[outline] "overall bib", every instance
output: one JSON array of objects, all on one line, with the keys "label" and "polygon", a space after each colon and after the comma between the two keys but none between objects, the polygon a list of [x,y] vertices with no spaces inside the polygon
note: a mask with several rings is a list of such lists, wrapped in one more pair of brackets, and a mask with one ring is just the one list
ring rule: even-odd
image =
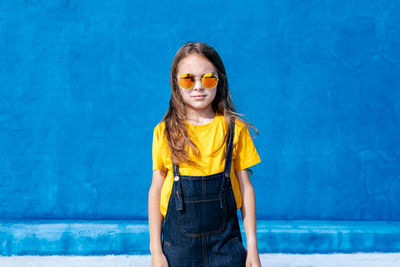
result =
[{"label": "overall bib", "polygon": [[167,211],[162,228],[163,239],[162,244],[163,252],[167,259],[170,267],[218,267],[222,266],[237,267],[245,266],[246,252],[243,246],[237,215],[237,209],[230,179],[234,131],[234,120],[229,130],[226,147],[225,167],[223,172],[205,176],[184,176],[179,174],[179,167],[173,164],[174,180]]}]

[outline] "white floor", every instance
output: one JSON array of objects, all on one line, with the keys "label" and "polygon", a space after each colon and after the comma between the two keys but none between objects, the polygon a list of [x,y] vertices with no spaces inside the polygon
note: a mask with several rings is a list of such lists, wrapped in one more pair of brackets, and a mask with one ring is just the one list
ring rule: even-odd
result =
[{"label": "white floor", "polygon": [[[261,257],[262,266],[265,267],[400,267],[400,253],[359,253],[355,254],[313,254],[309,255],[289,254],[262,254]],[[11,267],[99,267],[109,266],[112,267],[131,267],[150,266],[150,256],[113,255],[107,256],[22,256],[0,257],[0,267]]]}]

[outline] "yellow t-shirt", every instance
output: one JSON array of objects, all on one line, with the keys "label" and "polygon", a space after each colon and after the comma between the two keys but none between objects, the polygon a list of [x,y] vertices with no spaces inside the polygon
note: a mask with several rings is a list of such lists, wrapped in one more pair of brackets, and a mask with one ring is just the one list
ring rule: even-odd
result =
[{"label": "yellow t-shirt", "polygon": [[[225,166],[226,141],[224,139],[227,129],[224,116],[218,113],[211,122],[203,125],[195,125],[186,123],[189,128],[189,134],[191,139],[196,145],[200,151],[199,159],[189,153],[189,157],[200,165],[196,166],[185,163],[179,165],[180,175],[201,176],[212,175],[223,171]],[[242,198],[235,171],[237,171],[251,167],[261,161],[252,140],[248,130],[244,123],[235,119],[235,131],[233,144],[232,165],[230,178],[238,210],[242,205]],[[169,152],[168,144],[164,135],[165,127],[165,123],[161,122],[154,128],[152,154],[153,162],[153,170],[157,170],[166,171],[167,173],[161,192],[160,207],[161,214],[165,217],[173,184],[173,174],[172,163]]]}]

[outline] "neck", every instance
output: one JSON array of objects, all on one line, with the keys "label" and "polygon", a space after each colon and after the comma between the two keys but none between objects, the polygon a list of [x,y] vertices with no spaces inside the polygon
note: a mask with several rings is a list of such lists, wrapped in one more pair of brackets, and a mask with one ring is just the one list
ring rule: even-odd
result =
[{"label": "neck", "polygon": [[216,114],[213,110],[211,106],[211,104],[208,108],[200,110],[195,109],[188,107],[187,106],[186,119],[187,121],[192,124],[199,125],[205,124],[211,122],[214,118]]}]

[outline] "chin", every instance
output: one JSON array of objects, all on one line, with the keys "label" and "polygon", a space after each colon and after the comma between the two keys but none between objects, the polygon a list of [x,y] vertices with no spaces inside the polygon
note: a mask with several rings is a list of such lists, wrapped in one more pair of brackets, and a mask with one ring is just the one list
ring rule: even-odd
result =
[{"label": "chin", "polygon": [[205,104],[199,105],[193,104],[195,105],[190,105],[190,107],[196,110],[202,110],[207,108],[212,104]]}]

